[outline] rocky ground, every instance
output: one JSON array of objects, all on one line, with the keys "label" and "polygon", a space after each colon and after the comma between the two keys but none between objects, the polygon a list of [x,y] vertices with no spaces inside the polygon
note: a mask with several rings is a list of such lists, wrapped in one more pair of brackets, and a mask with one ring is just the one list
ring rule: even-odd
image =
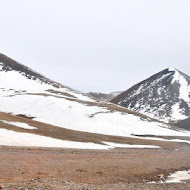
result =
[{"label": "rocky ground", "polygon": [[7,190],[186,190],[190,189],[190,184],[156,184],[136,183],[127,183],[129,184],[121,183],[117,184],[97,185],[84,184],[73,182],[63,181],[56,179],[49,178],[45,179],[39,179],[27,181],[17,184],[6,184],[4,188],[2,189]]},{"label": "rocky ground", "polygon": [[37,189],[35,190],[46,189],[126,189],[132,189],[136,190],[141,189],[149,190],[160,189],[158,190],[167,189],[181,189],[179,190],[190,189],[190,183],[182,184],[149,184],[150,181],[160,181],[160,174],[166,179],[169,174],[179,170],[190,169],[190,150],[189,145],[180,143],[167,143],[164,148],[156,149],[119,149],[100,151],[84,150],[62,149],[26,148],[6,147],[0,146],[0,189],[3,185],[3,189],[8,190],[18,189],[22,190]]}]

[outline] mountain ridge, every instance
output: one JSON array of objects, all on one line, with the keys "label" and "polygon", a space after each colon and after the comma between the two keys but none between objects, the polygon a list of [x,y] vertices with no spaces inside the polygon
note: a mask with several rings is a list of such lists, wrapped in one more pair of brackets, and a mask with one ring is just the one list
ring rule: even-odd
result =
[{"label": "mountain ridge", "polygon": [[58,88],[63,87],[70,88],[66,86],[61,84],[61,83],[56,82],[41,74],[35,71],[29,67],[25,66],[25,65],[18,62],[2,53],[0,53],[0,65],[2,66],[1,70],[9,72],[7,71],[9,71],[13,70],[18,72],[24,75],[28,78],[34,80],[38,79],[43,82],[46,83],[50,84]]},{"label": "mountain ridge", "polygon": [[121,93],[122,93],[122,91],[119,91],[115,92],[108,93],[96,92],[90,92],[86,94],[89,95],[95,98],[97,98],[104,101],[108,102],[112,100],[114,98]]}]

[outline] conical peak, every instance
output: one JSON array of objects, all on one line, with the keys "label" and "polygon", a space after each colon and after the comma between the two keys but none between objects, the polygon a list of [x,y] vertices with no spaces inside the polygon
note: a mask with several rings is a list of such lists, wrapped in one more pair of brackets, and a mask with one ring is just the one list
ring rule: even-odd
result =
[{"label": "conical peak", "polygon": [[175,120],[179,120],[190,116],[190,77],[175,68],[170,67],[148,78],[133,86],[112,100],[113,103],[119,104],[119,105],[138,112],[143,113],[155,118],[159,119],[170,120],[168,119]]},{"label": "conical peak", "polygon": [[172,71],[176,72],[177,70],[177,69],[173,67],[169,67],[167,70],[170,72],[174,72]]}]

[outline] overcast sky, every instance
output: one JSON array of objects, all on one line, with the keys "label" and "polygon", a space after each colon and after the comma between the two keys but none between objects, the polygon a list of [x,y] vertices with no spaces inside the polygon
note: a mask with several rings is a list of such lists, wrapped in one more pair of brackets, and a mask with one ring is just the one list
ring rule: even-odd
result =
[{"label": "overcast sky", "polygon": [[55,80],[73,88],[84,92],[93,91],[109,92],[127,89],[136,83],[168,67],[174,67],[190,75],[190,0],[0,0],[0,52],[26,65]]}]

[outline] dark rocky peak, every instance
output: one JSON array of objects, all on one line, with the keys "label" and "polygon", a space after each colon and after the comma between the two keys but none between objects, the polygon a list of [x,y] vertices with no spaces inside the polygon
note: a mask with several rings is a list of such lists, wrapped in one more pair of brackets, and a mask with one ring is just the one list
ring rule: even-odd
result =
[{"label": "dark rocky peak", "polygon": [[111,102],[147,115],[158,119],[175,120],[183,119],[190,116],[190,77],[174,68],[168,68],[164,70],[133,86],[112,100]]}]

